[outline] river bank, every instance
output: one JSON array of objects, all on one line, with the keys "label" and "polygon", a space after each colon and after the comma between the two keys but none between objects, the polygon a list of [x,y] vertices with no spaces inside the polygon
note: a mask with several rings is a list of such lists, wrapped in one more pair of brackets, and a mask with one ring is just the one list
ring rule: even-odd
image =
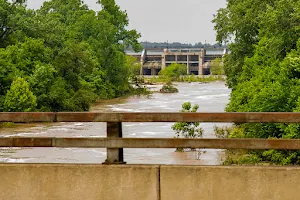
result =
[{"label": "river bank", "polygon": [[[226,76],[224,75],[186,75],[178,78],[175,78],[171,81],[178,82],[184,82],[188,83],[197,82],[202,83],[221,82],[225,82],[226,78]],[[143,76],[138,78],[144,83],[147,84],[160,84],[165,83],[169,81],[169,78],[168,78],[161,76]]]}]

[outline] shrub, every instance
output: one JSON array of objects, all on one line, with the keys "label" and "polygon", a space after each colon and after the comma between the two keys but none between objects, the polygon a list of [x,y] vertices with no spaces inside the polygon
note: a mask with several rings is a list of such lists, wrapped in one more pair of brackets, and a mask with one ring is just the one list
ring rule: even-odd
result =
[{"label": "shrub", "polygon": [[13,112],[27,112],[34,111],[37,105],[36,101],[36,97],[30,90],[29,84],[22,78],[18,78],[12,82],[10,89],[7,93],[5,97],[4,104],[4,111]]},{"label": "shrub", "polygon": [[178,89],[173,86],[171,81],[168,81],[167,83],[163,85],[163,86],[160,90],[161,93],[177,93],[178,91]]},{"label": "shrub", "polygon": [[182,76],[187,74],[187,66],[183,64],[170,64],[172,65],[168,66],[164,69],[159,72],[159,75],[165,77],[170,80],[173,81],[177,80]]},{"label": "shrub", "polygon": [[[176,138],[202,138],[203,132],[203,130],[200,126],[199,128],[200,124],[199,122],[176,122],[172,127],[172,128],[175,132]],[[196,103],[192,108],[192,106],[190,102],[186,102],[182,105],[182,109],[181,112],[197,112],[197,111],[199,107]],[[180,148],[177,148],[177,151],[182,151],[185,149]]]}]

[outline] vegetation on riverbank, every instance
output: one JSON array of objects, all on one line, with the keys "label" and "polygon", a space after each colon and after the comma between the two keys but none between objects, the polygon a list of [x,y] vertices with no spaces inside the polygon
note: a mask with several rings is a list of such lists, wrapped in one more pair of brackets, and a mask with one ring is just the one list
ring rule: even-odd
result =
[{"label": "vegetation on riverbank", "polygon": [[[191,75],[185,75],[187,76],[182,76],[178,78],[174,79],[174,82],[191,82],[208,83],[213,82],[222,81],[222,82],[226,80],[226,77],[221,75],[205,75],[201,76]],[[148,84],[152,84],[165,83],[170,79],[159,76],[154,76],[152,77],[144,77],[144,83]]]},{"label": "vegetation on riverbank", "polygon": [[212,60],[210,70],[211,75],[225,75],[225,73],[222,60],[219,58],[215,58],[217,59]]},{"label": "vegetation on riverbank", "polygon": [[[291,151],[285,151],[286,153],[290,153],[290,155],[286,156],[276,150],[269,150],[265,151],[257,150],[232,149],[228,150],[225,150],[225,154],[222,165],[241,165],[239,164],[247,165],[251,164],[260,165],[283,165],[300,164],[300,161],[293,163],[291,162],[295,155],[295,152]],[[215,134],[217,138],[245,138],[246,131],[247,125],[243,123],[242,125],[238,125],[218,127],[216,125],[214,128]]]},{"label": "vegetation on riverbank", "polygon": [[[215,29],[217,32],[217,41],[222,42],[234,41],[229,46],[231,53],[225,56],[224,63],[224,67],[227,78],[226,83],[232,90],[230,101],[225,111],[232,112],[300,112],[300,38],[300,24],[298,23],[300,19],[300,1],[280,0],[269,1],[253,0],[247,0],[245,1],[229,1],[226,8],[220,9],[214,19]],[[300,124],[254,123],[256,124],[241,124],[235,125],[243,130],[239,136],[246,138],[264,138],[293,139],[300,138]],[[300,151],[263,150],[261,151],[246,151],[255,161],[269,162],[286,165],[287,164],[298,164],[300,160]]]},{"label": "vegetation on riverbank", "polygon": [[[214,75],[198,76],[191,74],[193,75],[187,75],[187,66],[183,64],[178,64],[174,63],[164,69],[160,71],[158,76],[156,76],[144,78],[144,82],[149,84],[160,83],[167,83],[168,81],[179,82],[206,82],[225,81],[225,76],[221,75]],[[219,60],[215,60],[214,63],[213,67],[214,72],[222,74],[220,73],[224,72],[221,70],[223,69],[221,64],[220,66],[221,61]]]},{"label": "vegetation on riverbank", "polygon": [[31,10],[26,7],[26,1],[15,1],[2,0],[0,4],[1,11],[0,16],[0,111],[85,111],[89,110],[91,103],[97,100],[114,98],[130,94],[144,93],[146,89],[140,88],[136,91],[128,81],[138,66],[132,64],[132,59],[126,57],[124,52],[126,47],[130,46],[135,50],[139,50],[140,46],[137,40],[140,36],[135,30],[127,30],[129,21],[126,12],[120,10],[113,0],[99,0],[98,4],[102,9],[98,12],[91,10],[79,0],[60,1],[56,0],[46,1],[39,10]]}]

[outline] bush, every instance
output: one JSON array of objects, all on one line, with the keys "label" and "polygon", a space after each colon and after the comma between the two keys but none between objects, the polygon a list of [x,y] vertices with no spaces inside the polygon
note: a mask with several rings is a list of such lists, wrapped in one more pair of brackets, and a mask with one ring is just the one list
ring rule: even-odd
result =
[{"label": "bush", "polygon": [[159,72],[159,75],[168,79],[168,80],[175,81],[177,80],[182,76],[187,74],[187,66],[183,64],[178,64],[174,63]]},{"label": "bush", "polygon": [[215,137],[216,136],[218,138],[228,138],[230,134],[231,133],[233,128],[231,127],[224,126],[222,127],[214,126]]},{"label": "bush", "polygon": [[[176,138],[202,138],[203,132],[204,131],[200,126],[199,128],[200,124],[199,122],[176,122],[172,127],[172,128],[175,132]],[[186,102],[182,105],[182,109],[181,112],[197,112],[197,111],[199,107],[196,103],[192,108],[192,106],[190,102]],[[183,149],[181,148],[177,148],[177,151],[183,151]]]},{"label": "bush", "polygon": [[12,82],[10,89],[7,93],[5,97],[4,104],[4,111],[11,112],[27,112],[34,111],[37,105],[36,101],[36,97],[30,90],[29,84],[22,78],[18,78]]},{"label": "bush", "polygon": [[217,58],[212,61],[212,65],[210,69],[211,75],[223,75],[225,74],[222,61],[220,58]]},{"label": "bush", "polygon": [[168,81],[167,83],[163,85],[163,86],[160,90],[161,93],[177,93],[178,91],[178,89],[173,86],[171,81]]}]

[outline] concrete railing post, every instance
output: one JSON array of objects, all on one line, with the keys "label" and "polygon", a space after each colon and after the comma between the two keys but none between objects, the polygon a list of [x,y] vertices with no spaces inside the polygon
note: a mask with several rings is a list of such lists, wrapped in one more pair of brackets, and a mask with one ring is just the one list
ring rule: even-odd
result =
[{"label": "concrete railing post", "polygon": [[[107,148],[107,158],[105,162],[102,164],[126,164],[126,162],[124,162],[123,149],[124,148]],[[107,138],[122,138],[122,123],[120,122],[107,122]]]}]

